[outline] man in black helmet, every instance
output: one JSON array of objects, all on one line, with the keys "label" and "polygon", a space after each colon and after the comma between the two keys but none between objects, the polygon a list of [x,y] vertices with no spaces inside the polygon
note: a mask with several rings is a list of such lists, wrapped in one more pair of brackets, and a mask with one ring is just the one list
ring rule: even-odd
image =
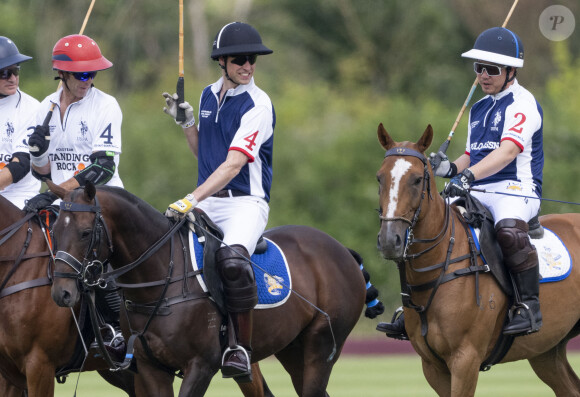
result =
[{"label": "man in black helmet", "polygon": [[18,207],[23,209],[25,201],[39,193],[40,183],[32,175],[30,171],[30,155],[27,144],[29,133],[28,127],[32,124],[40,103],[34,98],[19,89],[19,82],[20,64],[33,58],[21,54],[13,41],[6,37],[0,36],[0,172],[0,194]]},{"label": "man in black helmet", "polygon": [[[267,224],[272,174],[273,133],[275,124],[275,111],[268,95],[254,84],[254,74],[257,56],[274,52],[263,45],[260,35],[252,26],[238,21],[225,25],[216,35],[211,56],[220,66],[223,75],[218,81],[204,89],[200,100],[199,123],[196,127],[192,106],[185,102],[179,105],[186,113],[186,122],[178,123],[183,129],[191,150],[198,159],[198,178],[197,187],[182,199],[170,205],[166,214],[174,218],[182,217],[198,206],[224,231],[223,245],[216,253],[217,269],[222,279],[226,309],[229,314],[229,329],[235,340],[225,351],[222,358],[222,373],[224,377],[233,377],[239,382],[251,381],[251,348],[253,308],[258,303],[253,269],[248,260]],[[164,94],[167,106],[164,111],[175,119],[177,110],[177,95]]]},{"label": "man in black helmet", "polygon": [[[524,49],[520,38],[513,32],[505,28],[496,27],[484,31],[477,39],[472,49],[461,55],[474,60],[473,66],[478,82],[486,96],[472,106],[469,116],[468,136],[465,153],[451,163],[443,151],[432,155],[435,175],[451,179],[444,192],[451,197],[463,196],[469,193],[471,186],[476,186],[481,190],[505,192],[505,195],[471,191],[472,195],[478,199],[493,215],[498,242],[503,254],[504,262],[516,285],[515,302],[503,331],[507,335],[519,336],[537,332],[542,324],[539,297],[539,268],[538,255],[528,236],[528,222],[539,213],[544,160],[543,151],[543,115],[542,108],[531,93],[517,82],[516,71],[524,66]],[[391,323],[380,323],[376,328],[393,338],[407,339],[402,311],[398,310]],[[527,197],[538,197],[531,200]]]}]

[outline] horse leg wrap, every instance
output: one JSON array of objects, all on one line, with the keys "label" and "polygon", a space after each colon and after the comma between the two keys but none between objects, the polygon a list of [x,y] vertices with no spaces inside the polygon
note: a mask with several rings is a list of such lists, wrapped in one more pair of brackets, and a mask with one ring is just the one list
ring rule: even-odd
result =
[{"label": "horse leg wrap", "polygon": [[496,226],[497,238],[503,254],[505,263],[512,276],[517,292],[515,296],[520,298],[511,309],[509,322],[504,329],[503,333],[509,335],[521,335],[538,331],[542,324],[542,316],[540,311],[539,292],[539,265],[537,252],[531,244],[527,235],[528,225],[524,221],[515,219],[503,219]]},{"label": "horse leg wrap", "polygon": [[233,246],[220,248],[216,253],[216,264],[223,283],[227,312],[244,312],[253,309],[258,302],[256,286],[253,269],[247,258],[250,258],[247,251],[242,245],[231,245]]}]

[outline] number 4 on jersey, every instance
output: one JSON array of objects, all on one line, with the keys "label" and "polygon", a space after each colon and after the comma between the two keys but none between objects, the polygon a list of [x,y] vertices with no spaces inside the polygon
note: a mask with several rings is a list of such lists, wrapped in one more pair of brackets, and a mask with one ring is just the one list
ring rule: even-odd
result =
[{"label": "number 4 on jersey", "polygon": [[246,146],[246,148],[250,151],[252,151],[254,146],[256,146],[256,142],[255,141],[259,131],[257,131],[245,138],[243,139],[249,143]]},{"label": "number 4 on jersey", "polygon": [[109,124],[103,131],[100,136],[100,137],[104,139],[104,143],[109,145],[112,144],[112,134],[111,129],[112,131],[111,124]]}]

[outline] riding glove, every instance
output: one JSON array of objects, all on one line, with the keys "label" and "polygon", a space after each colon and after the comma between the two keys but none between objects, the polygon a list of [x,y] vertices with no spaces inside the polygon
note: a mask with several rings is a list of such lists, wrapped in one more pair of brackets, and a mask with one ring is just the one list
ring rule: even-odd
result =
[{"label": "riding glove", "polygon": [[28,141],[29,151],[31,155],[31,159],[33,164],[40,167],[46,165],[48,162],[48,155],[47,151],[49,147],[50,141],[50,131],[48,126],[41,125],[37,125],[35,128]]},{"label": "riding glove", "polygon": [[435,175],[440,177],[451,178],[457,174],[457,166],[453,163],[450,162],[447,156],[444,152],[440,151],[437,153],[431,153],[429,160],[432,166]]},{"label": "riding glove", "polygon": [[175,120],[176,124],[180,125],[183,128],[188,128],[195,125],[195,121],[193,108],[189,103],[184,101],[183,103],[179,104],[179,107],[185,110],[185,121],[181,122],[176,120],[177,114],[177,101],[179,97],[176,93],[172,95],[166,92],[162,94],[165,99],[167,107],[164,107],[164,112],[169,115]]},{"label": "riding glove", "polygon": [[181,199],[169,205],[169,206],[165,213],[165,216],[173,219],[178,220],[185,216],[189,213],[197,206],[198,202],[192,194],[189,194],[182,199]]},{"label": "riding glove", "polygon": [[461,196],[465,196],[468,194],[472,184],[475,179],[474,175],[469,169],[465,169],[464,171],[451,178],[450,182],[445,186],[444,193],[450,197]]},{"label": "riding glove", "polygon": [[36,212],[49,206],[59,197],[52,192],[46,191],[35,196],[28,200],[25,205],[24,209],[29,212]]}]

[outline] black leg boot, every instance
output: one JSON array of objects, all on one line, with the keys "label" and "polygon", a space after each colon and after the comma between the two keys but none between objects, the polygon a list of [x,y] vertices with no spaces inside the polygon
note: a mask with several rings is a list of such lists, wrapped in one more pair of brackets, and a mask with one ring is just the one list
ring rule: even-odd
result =
[{"label": "black leg boot", "polygon": [[253,317],[253,309],[249,311],[241,313],[230,313],[231,322],[230,324],[233,328],[237,342],[234,346],[230,346],[224,353],[222,360],[222,367],[221,369],[223,378],[234,378],[239,383],[252,382],[251,371],[251,355],[252,351],[251,346],[252,327]]},{"label": "black leg boot", "polygon": [[404,315],[403,308],[399,307],[394,313],[392,318],[391,323],[381,322],[377,325],[376,329],[381,332],[385,332],[387,337],[402,340],[409,340],[405,327],[404,319]]},{"label": "black leg boot", "polygon": [[512,335],[516,336],[530,334],[538,331],[542,325],[542,315],[540,311],[539,292],[539,268],[537,265],[529,269],[512,275],[519,291],[521,302],[516,303],[510,314],[511,319],[508,324],[504,327],[503,333],[507,335]]},{"label": "black leg boot", "polygon": [[229,334],[229,346],[224,352],[222,358],[222,374],[224,378],[233,378],[239,383],[251,382],[251,345],[253,325],[253,308],[258,303],[257,291],[253,269],[248,260],[249,255],[246,249],[240,245],[233,245],[229,247],[222,247],[216,253],[216,264],[222,279],[224,291],[225,303],[230,319]]}]

